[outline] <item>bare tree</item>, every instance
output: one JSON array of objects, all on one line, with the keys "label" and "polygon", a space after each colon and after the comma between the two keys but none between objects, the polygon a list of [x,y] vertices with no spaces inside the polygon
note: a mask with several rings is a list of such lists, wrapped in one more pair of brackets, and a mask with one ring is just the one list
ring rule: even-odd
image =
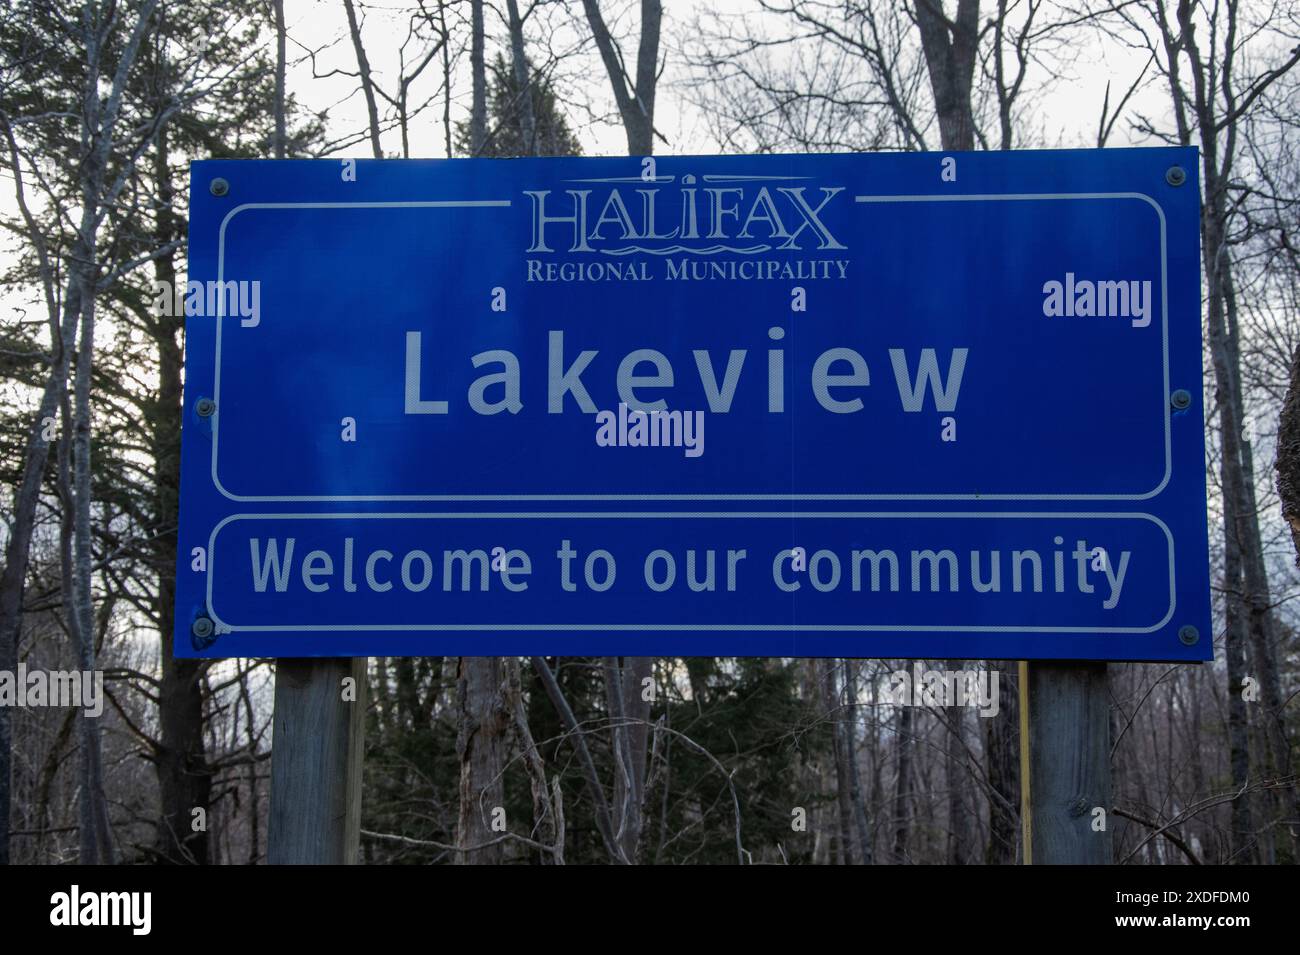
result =
[{"label": "bare tree", "polygon": [[662,17],[662,0],[640,0],[640,33],[634,76],[628,74],[623,53],[616,39],[612,36],[601,11],[599,0],[582,0],[589,27],[605,68],[625,132],[629,156],[647,156],[653,153],[655,131],[654,114],[656,89],[660,73],[659,48]]},{"label": "bare tree", "polygon": [[[1283,723],[1274,631],[1275,626],[1262,545],[1251,444],[1242,434],[1245,420],[1237,296],[1232,237],[1237,204],[1233,198],[1241,128],[1251,106],[1300,61],[1300,46],[1276,56],[1252,74],[1246,51],[1246,38],[1268,29],[1268,22],[1247,23],[1237,2],[1205,8],[1188,0],[1149,0],[1136,10],[1119,9],[1123,22],[1147,37],[1169,91],[1176,132],[1164,135],[1147,120],[1142,127],[1151,134],[1183,145],[1198,144],[1201,150],[1203,193],[1201,233],[1205,275],[1206,317],[1211,364],[1214,374],[1223,500],[1225,627],[1233,782],[1244,791],[1248,785],[1249,761],[1245,706],[1240,694],[1248,652],[1258,676],[1266,718],[1266,773],[1286,777],[1290,772],[1290,754]],[[1247,799],[1234,802],[1234,855],[1247,859],[1257,850]],[[1208,30],[1208,47],[1197,37],[1200,27]],[[1293,789],[1289,811],[1300,809]],[[1298,849],[1292,827],[1292,855]]]},{"label": "bare tree", "polygon": [[[98,242],[100,226],[127,183],[129,169],[149,145],[158,127],[176,107],[172,103],[142,129],[118,130],[131,69],[155,14],[156,0],[140,4],[134,23],[126,28],[114,4],[87,4],[78,23],[66,22],[67,38],[84,52],[84,78],[78,118],[82,151],[76,174],[81,209],[73,243],[52,370],[28,442],[23,483],[15,507],[15,520],[0,591],[0,641],[5,659],[11,657],[19,620],[23,583],[39,486],[49,447],[43,435],[57,407],[65,407],[64,420],[71,420],[71,483],[73,574],[66,620],[83,670],[95,668],[90,462],[91,432],[91,374],[94,357],[95,297],[101,282]],[[86,863],[109,862],[114,856],[103,788],[99,728],[93,718],[80,719],[82,791],[80,821],[81,860]],[[66,407],[66,383],[75,348],[76,361],[71,415]],[[110,161],[116,148],[126,150],[125,169],[113,172]],[[19,162],[11,131],[10,145],[16,167]],[[47,304],[54,301],[47,286]]]}]

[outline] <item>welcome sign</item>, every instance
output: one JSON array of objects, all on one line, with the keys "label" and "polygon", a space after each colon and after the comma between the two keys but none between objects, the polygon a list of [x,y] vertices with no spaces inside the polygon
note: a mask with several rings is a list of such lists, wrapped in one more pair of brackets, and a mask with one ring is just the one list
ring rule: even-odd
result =
[{"label": "welcome sign", "polygon": [[1192,149],[996,153],[449,161],[207,161],[193,164],[189,284],[159,298],[188,316],[176,650],[180,655],[625,654],[1208,660],[1211,655],[1201,379],[1197,197]]}]

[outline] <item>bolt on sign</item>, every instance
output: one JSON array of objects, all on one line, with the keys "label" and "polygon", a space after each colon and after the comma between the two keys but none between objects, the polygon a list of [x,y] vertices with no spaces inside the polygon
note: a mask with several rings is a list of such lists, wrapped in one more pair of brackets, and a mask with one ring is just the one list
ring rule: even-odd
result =
[{"label": "bolt on sign", "polygon": [[1195,150],[1158,148],[974,153],[417,161],[206,161],[193,163],[189,282],[157,302],[188,316],[176,653],[195,656],[562,655],[737,655],[1150,660],[1211,658]]}]

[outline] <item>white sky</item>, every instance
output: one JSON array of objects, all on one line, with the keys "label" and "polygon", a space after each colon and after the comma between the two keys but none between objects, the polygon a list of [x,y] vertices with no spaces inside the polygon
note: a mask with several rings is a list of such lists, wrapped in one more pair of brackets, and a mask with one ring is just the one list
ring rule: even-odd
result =
[{"label": "white sky", "polygon": [[[1092,35],[1086,48],[1065,51],[1078,59],[1047,95],[1028,101],[1023,118],[1027,143],[1040,146],[1095,146],[1096,127],[1108,80],[1112,82],[1112,108],[1142,70],[1148,55]],[[366,110],[355,76],[336,75],[325,79],[313,79],[311,63],[303,61],[303,48],[317,49],[316,71],[357,70],[342,3],[337,0],[286,0],[286,20],[291,38],[289,88],[310,110],[330,109],[329,131],[334,137],[366,128]],[[621,128],[609,121],[589,121],[588,109],[612,118],[613,102],[604,68],[579,20],[581,5],[573,1],[567,14],[558,6],[545,8],[525,27],[530,59],[545,59],[544,47],[581,51],[565,58],[558,71],[558,88],[570,103],[569,116],[587,155],[621,155],[627,150]],[[710,153],[720,150],[709,134],[707,121],[689,99],[683,84],[689,72],[679,48],[698,13],[744,14],[747,24],[765,21],[790,31],[790,21],[757,14],[755,0],[666,0],[661,51],[665,64],[656,106],[656,124],[671,145],[655,144],[660,154]],[[398,71],[397,50],[405,33],[409,3],[399,0],[358,3],[367,55],[380,86],[394,90]],[[412,157],[445,157],[440,102],[418,118],[411,131]],[[636,55],[637,5],[623,0],[602,0],[612,30],[625,36],[624,50],[630,64]],[[465,118],[468,107],[468,52],[453,83],[455,94],[452,120]],[[1168,94],[1156,86],[1138,94],[1128,105],[1158,116],[1164,113]],[[412,88],[412,100],[435,93],[441,84],[441,64],[431,64]],[[489,61],[497,49],[507,53],[503,22],[488,9]],[[1109,146],[1136,145],[1125,120],[1115,126]],[[385,153],[400,156],[400,138],[394,130],[382,138]],[[365,140],[334,155],[368,157],[371,151]]]}]

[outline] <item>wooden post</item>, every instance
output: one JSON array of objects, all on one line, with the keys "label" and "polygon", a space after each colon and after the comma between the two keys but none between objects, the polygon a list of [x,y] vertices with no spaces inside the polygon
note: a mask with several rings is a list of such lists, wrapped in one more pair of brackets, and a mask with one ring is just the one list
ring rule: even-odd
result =
[{"label": "wooden post", "polygon": [[[268,845],[269,864],[356,864],[359,850],[361,777],[366,701],[366,658],[341,659],[282,659],[277,661],[275,691]],[[354,679],[355,700],[344,700],[344,679]]]},{"label": "wooden post", "polygon": [[[1030,793],[1033,864],[1081,864],[1104,865],[1112,863],[1112,842],[1109,830],[1111,799],[1109,704],[1106,664],[1086,662],[1029,663]],[[1096,808],[1104,810],[1100,832],[1095,828]]]}]

